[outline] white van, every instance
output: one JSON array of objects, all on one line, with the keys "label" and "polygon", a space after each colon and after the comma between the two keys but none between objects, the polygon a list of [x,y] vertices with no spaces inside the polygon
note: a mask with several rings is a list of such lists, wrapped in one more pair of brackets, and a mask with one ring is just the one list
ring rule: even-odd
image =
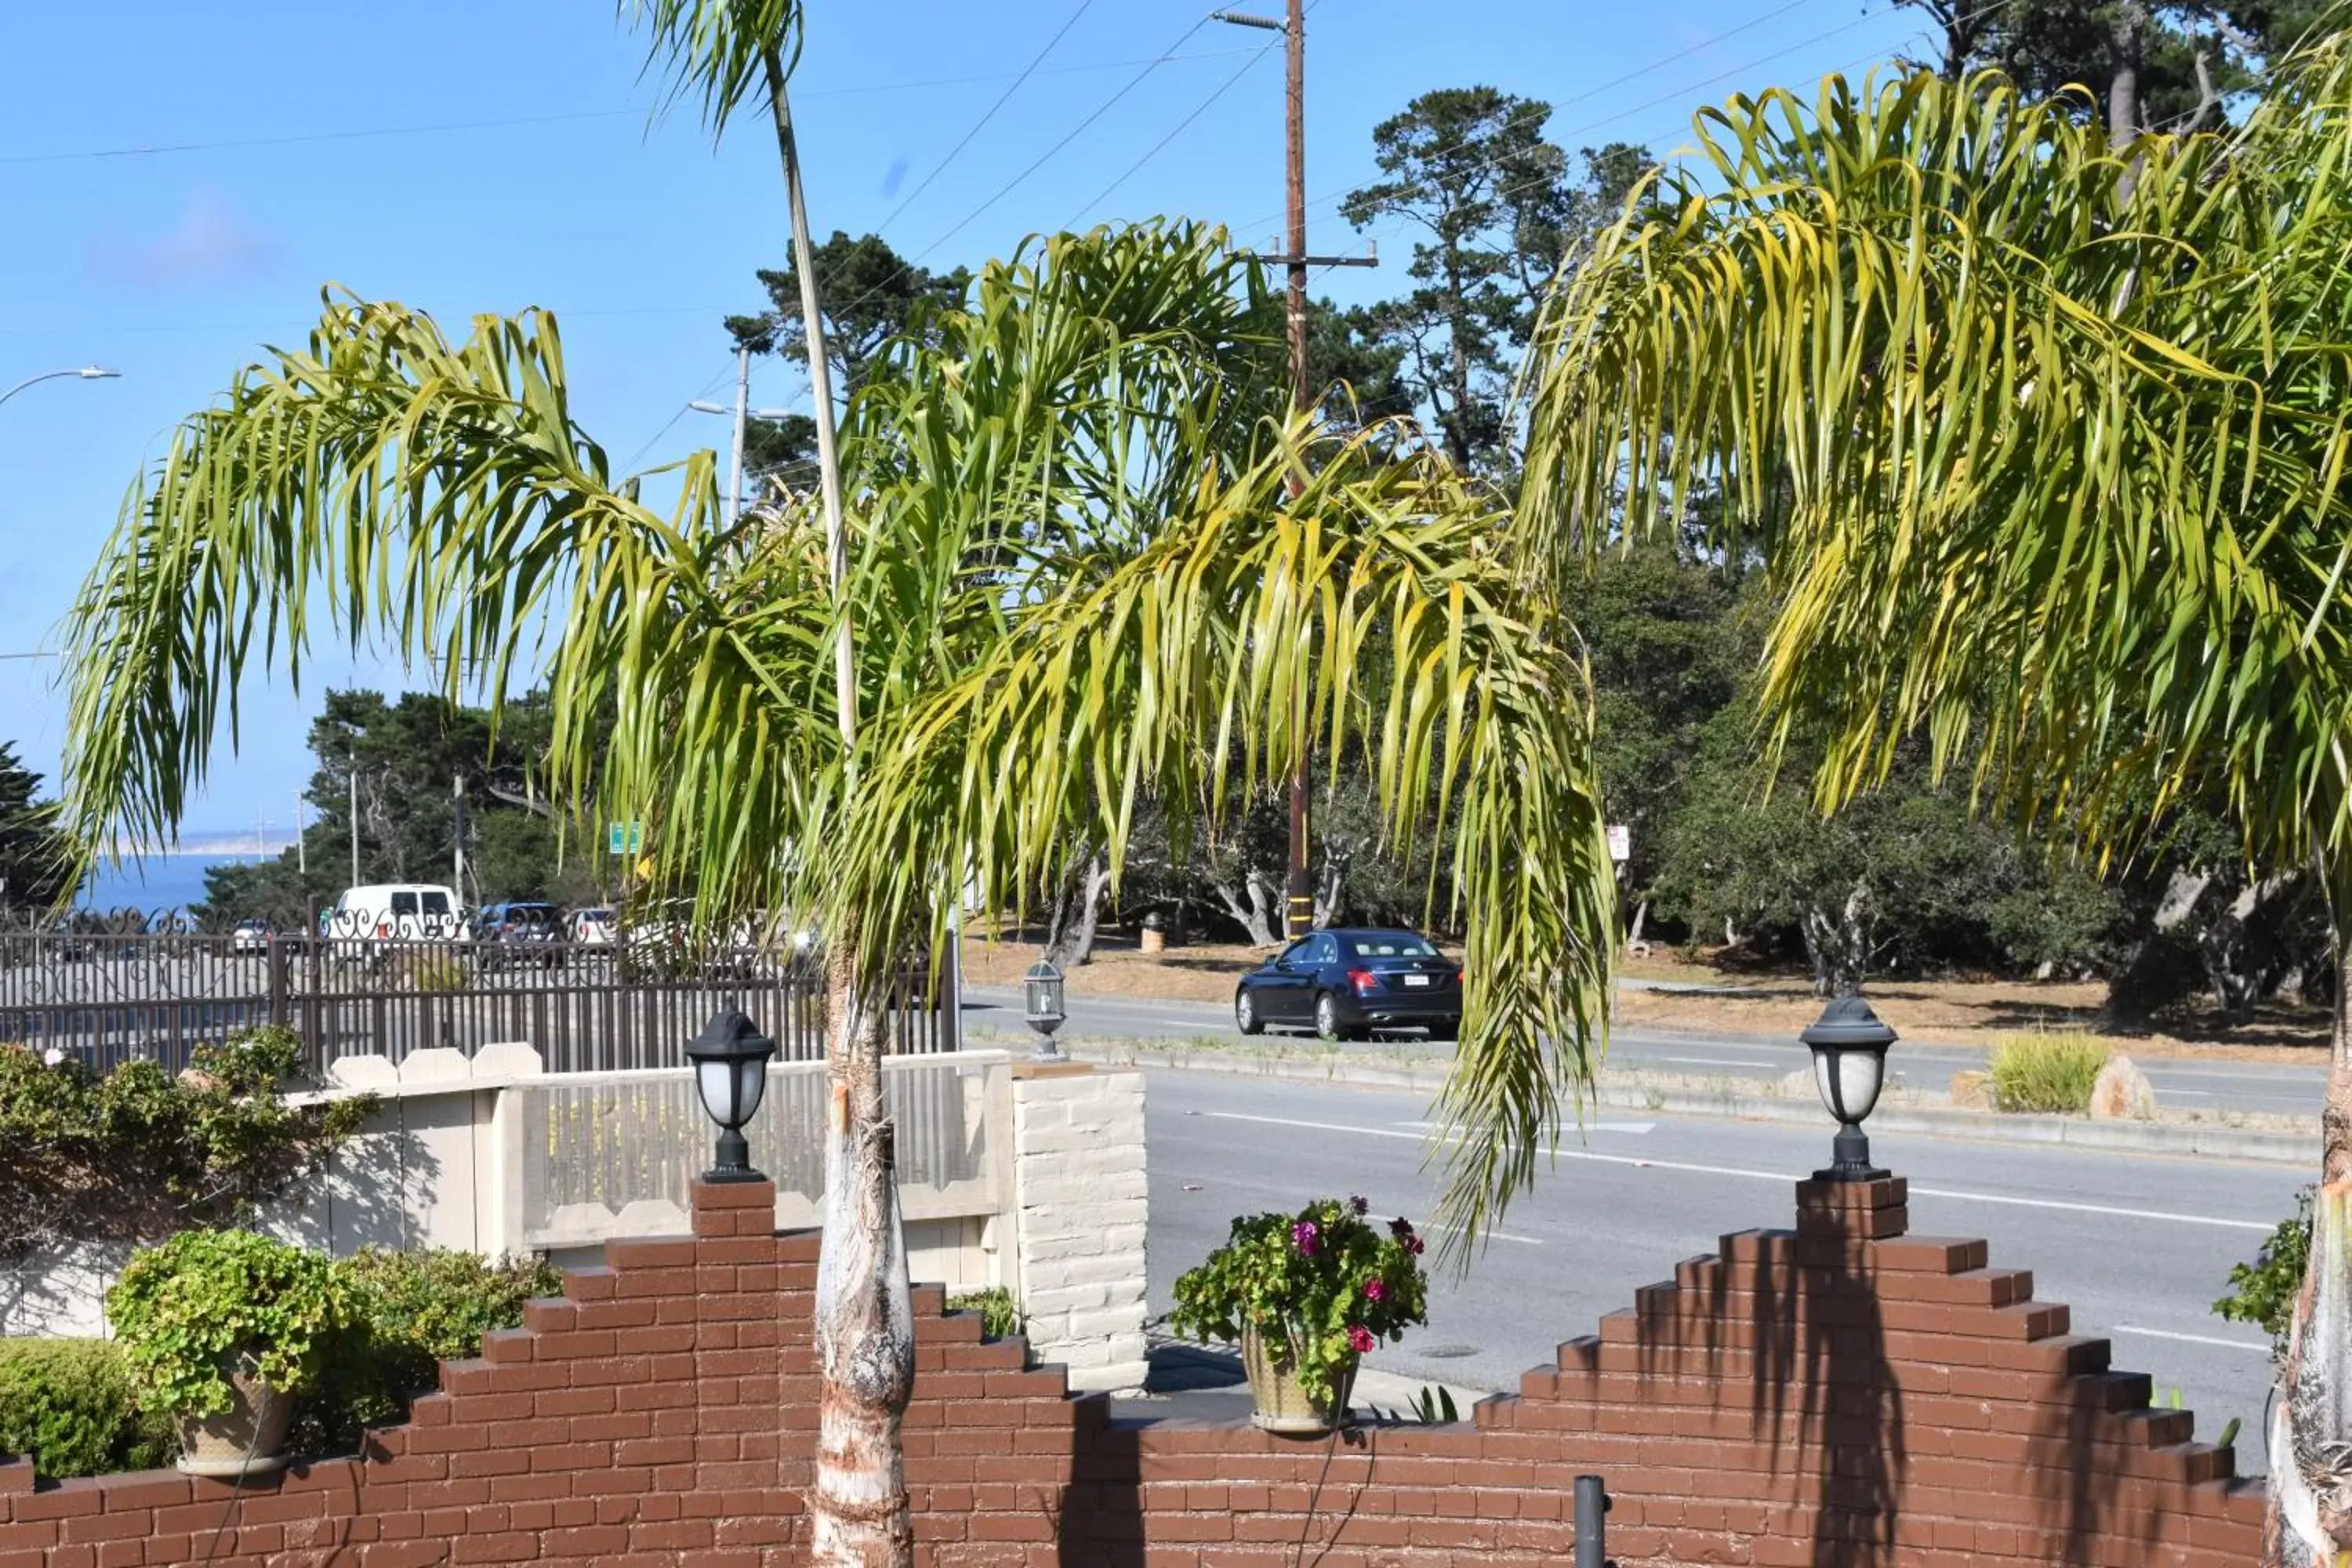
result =
[{"label": "white van", "polygon": [[457,897],[447,886],[425,884],[375,884],[347,889],[326,916],[329,935],[336,939],[374,941],[453,941],[464,934]]}]

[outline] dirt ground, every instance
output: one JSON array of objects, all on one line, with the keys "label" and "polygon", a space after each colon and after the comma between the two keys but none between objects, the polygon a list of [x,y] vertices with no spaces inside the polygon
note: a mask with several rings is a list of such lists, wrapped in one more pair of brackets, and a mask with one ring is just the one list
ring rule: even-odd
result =
[{"label": "dirt ground", "polygon": [[[2096,1033],[2104,984],[1993,980],[1883,980],[1864,988],[1875,1010],[1902,1035],[1924,1040],[1983,1043],[2004,1034],[2034,1029]],[[1738,989],[1722,994],[1620,989],[1614,1016],[1621,1026],[1791,1037],[1817,1016],[1822,1005],[1802,973],[1724,966],[1663,950],[1623,965],[1627,976]],[[1090,963],[1072,970],[1066,982],[1072,994],[1146,996],[1221,1002],[1231,999],[1235,976],[1272,951],[1234,944],[1192,942],[1144,956],[1131,933],[1105,932]],[[2329,1024],[2324,1009],[2265,1007],[2252,1023],[2236,1027],[2209,1011],[2193,1009],[2147,1034],[2114,1037],[2118,1046],[2137,1054],[2325,1062]],[[1037,955],[1033,931],[965,941],[965,974],[972,984],[1013,984]]]}]

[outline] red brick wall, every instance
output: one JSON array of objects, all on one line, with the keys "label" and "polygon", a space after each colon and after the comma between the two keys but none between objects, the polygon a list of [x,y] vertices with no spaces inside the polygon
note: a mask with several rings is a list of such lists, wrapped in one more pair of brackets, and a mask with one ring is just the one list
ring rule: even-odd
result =
[{"label": "red brick wall", "polygon": [[[905,1436],[921,1559],[932,1568],[987,1565],[1390,1568],[1553,1563],[1570,1552],[1573,1476],[1603,1473],[1613,1495],[1610,1554],[1622,1564],[1754,1563],[1923,1568],[2004,1563],[2210,1568],[2255,1561],[2263,1493],[2230,1479],[2228,1451],[2189,1443],[2186,1414],[2149,1410],[2147,1378],[2108,1371],[2106,1342],[2071,1336],[2064,1307],[2033,1302],[2028,1275],[1989,1268],[1983,1242],[1906,1237],[1902,1182],[1843,1188],[1800,1185],[1797,1228],[1736,1234],[1526,1377],[1520,1396],[1489,1399],[1458,1426],[1380,1426],[1306,1444],[1230,1425],[1113,1422],[1099,1397],[1066,1398],[1058,1371],[1024,1371],[1022,1343],[982,1343],[976,1317],[942,1314],[937,1290],[919,1291],[919,1383]],[[808,1329],[816,1240],[767,1234],[772,1190],[756,1184],[698,1191],[693,1238],[613,1244],[605,1268],[572,1273],[563,1300],[531,1304],[524,1329],[491,1336],[479,1360],[452,1363],[406,1426],[375,1435],[366,1458],[315,1463],[242,1488],[163,1472],[36,1486],[24,1465],[0,1466],[0,1568],[219,1563],[381,1568],[519,1562],[778,1568],[801,1563],[816,1394]]]}]

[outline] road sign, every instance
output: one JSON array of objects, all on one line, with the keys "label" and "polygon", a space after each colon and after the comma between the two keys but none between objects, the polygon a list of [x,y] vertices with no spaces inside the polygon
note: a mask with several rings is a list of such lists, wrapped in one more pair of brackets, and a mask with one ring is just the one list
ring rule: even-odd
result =
[{"label": "road sign", "polygon": [[1630,827],[1626,824],[1607,825],[1606,832],[1610,856],[1612,861],[1622,864],[1630,859]]},{"label": "road sign", "polygon": [[616,857],[638,852],[643,847],[643,822],[624,822],[614,821],[608,826],[608,853]]}]

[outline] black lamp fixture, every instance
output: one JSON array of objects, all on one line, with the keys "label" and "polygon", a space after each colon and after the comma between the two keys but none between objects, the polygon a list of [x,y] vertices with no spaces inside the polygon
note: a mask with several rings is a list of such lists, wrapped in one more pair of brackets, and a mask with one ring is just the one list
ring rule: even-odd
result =
[{"label": "black lamp fixture", "polygon": [[686,1047],[686,1054],[694,1069],[697,1088],[706,1112],[721,1130],[716,1144],[715,1163],[704,1179],[715,1183],[740,1183],[766,1179],[750,1164],[748,1142],[741,1131],[757,1110],[764,1093],[768,1065],[777,1047],[742,1012],[730,1006],[720,1010]]},{"label": "black lamp fixture", "polygon": [[1066,1058],[1052,1037],[1066,1021],[1064,1007],[1065,983],[1063,974],[1053,963],[1041,960],[1026,970],[1024,979],[1025,1022],[1042,1037],[1034,1058],[1043,1061],[1058,1061]]},{"label": "black lamp fixture", "polygon": [[1815,1080],[1824,1104],[1842,1125],[1834,1142],[1832,1165],[1814,1173],[1816,1181],[1863,1182],[1887,1178],[1889,1172],[1871,1165],[1868,1143],[1860,1125],[1874,1109],[1884,1083],[1885,1053],[1898,1037],[1859,995],[1833,998],[1818,1020],[1799,1037],[1812,1053]]}]

